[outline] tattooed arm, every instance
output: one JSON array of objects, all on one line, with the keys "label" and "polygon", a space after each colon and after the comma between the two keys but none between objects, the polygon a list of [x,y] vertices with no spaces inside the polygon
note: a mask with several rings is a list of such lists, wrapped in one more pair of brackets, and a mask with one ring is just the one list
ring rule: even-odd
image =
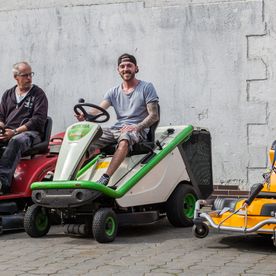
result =
[{"label": "tattooed arm", "polygon": [[149,114],[143,121],[136,125],[126,125],[121,128],[121,132],[142,131],[144,128],[148,128],[152,125],[159,120],[158,103],[159,102],[152,102],[147,104],[147,109]]},{"label": "tattooed arm", "polygon": [[152,102],[147,104],[147,108],[149,115],[141,122],[137,125],[138,127],[138,131],[140,131],[146,128],[148,128],[152,125],[159,120],[158,103],[159,102]]}]

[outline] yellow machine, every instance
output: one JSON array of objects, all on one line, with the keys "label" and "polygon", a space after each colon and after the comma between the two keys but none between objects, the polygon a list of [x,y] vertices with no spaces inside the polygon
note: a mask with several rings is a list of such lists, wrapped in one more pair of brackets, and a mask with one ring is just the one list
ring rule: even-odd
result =
[{"label": "yellow machine", "polygon": [[276,178],[275,151],[276,143],[273,144],[269,154],[272,166],[269,172],[263,174],[264,179],[263,183],[256,184],[252,187],[249,198],[238,199],[236,198],[217,198],[212,205],[212,211],[203,213],[202,208],[208,206],[208,202],[204,200],[198,200],[195,207],[193,233],[198,238],[203,238],[207,236],[209,232],[209,228],[213,228],[219,230],[246,233],[254,233],[271,235],[272,237],[274,246],[276,246]]}]

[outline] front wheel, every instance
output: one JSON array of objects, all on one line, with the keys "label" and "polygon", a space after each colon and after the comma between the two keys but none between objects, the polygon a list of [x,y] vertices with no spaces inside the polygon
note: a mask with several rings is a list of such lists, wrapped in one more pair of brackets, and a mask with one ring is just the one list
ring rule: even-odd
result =
[{"label": "front wheel", "polygon": [[205,238],[209,233],[209,228],[207,224],[203,223],[199,225],[194,225],[192,229],[192,231],[195,237],[200,238]]},{"label": "front wheel", "polygon": [[98,242],[103,243],[112,242],[115,238],[117,234],[118,224],[117,216],[113,210],[109,208],[102,208],[97,211],[94,216],[92,224],[92,229],[93,235]]},{"label": "front wheel", "polygon": [[166,209],[167,217],[169,221],[173,226],[178,227],[187,227],[193,225],[193,219],[195,207],[195,204],[197,200],[197,196],[192,186],[185,184],[179,184],[169,198],[166,205]]},{"label": "front wheel", "polygon": [[48,210],[42,207],[35,204],[28,208],[24,218],[24,227],[27,234],[32,237],[41,237],[47,234],[49,230],[51,225],[50,222]]}]

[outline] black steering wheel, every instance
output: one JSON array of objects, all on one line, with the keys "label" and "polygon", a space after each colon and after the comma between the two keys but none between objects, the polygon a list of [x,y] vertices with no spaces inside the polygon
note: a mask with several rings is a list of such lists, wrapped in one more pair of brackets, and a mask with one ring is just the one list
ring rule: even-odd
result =
[{"label": "black steering wheel", "polygon": [[[99,106],[93,104],[87,103],[79,103],[74,106],[74,112],[78,115],[80,115],[80,111],[79,113],[80,110],[84,116],[84,119],[87,121],[98,123],[103,123],[109,120],[110,116],[108,112],[106,110]],[[91,107],[101,112],[96,115],[93,115],[88,113],[85,109],[85,107]],[[102,117],[104,118],[101,118]]]}]

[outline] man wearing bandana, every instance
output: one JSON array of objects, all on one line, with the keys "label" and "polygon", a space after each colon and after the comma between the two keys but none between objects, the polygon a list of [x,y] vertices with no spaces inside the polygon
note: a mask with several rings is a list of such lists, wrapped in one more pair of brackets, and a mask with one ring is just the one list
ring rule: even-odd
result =
[{"label": "man wearing bandana", "polygon": [[[103,128],[103,135],[91,146],[92,150],[96,148],[102,148],[115,142],[118,143],[117,148],[107,170],[97,182],[106,185],[108,184],[110,178],[123,161],[134,144],[146,139],[149,127],[159,120],[158,107],[158,97],[155,88],[151,83],[136,79],[136,75],[139,71],[135,56],[128,54],[123,54],[118,59],[118,65],[117,70],[123,81],[120,85],[112,88],[104,95],[104,100],[100,103],[100,107],[107,109],[112,105],[117,116],[117,122],[110,128]],[[78,115],[77,120],[83,120],[83,115]],[[90,112],[94,115],[93,111]]]}]

